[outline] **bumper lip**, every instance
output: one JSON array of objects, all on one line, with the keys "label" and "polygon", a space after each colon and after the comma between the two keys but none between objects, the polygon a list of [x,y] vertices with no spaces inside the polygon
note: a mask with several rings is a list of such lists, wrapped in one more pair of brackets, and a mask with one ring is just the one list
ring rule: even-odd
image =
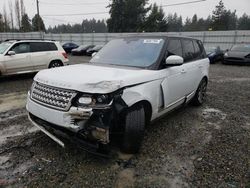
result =
[{"label": "bumper lip", "polygon": [[[87,152],[95,155],[98,156],[106,158],[110,158],[109,151],[110,153],[109,146],[105,151],[105,153],[104,154],[101,150],[100,152],[100,146],[98,143],[94,144],[95,143],[90,143],[87,141],[77,138],[77,134],[73,132],[69,131],[71,132],[71,134],[64,133],[67,135],[66,139],[73,144],[74,144],[74,146]],[[33,120],[32,119],[30,112],[28,115],[28,118],[34,126],[38,127],[40,130],[54,141],[60,145],[61,147],[66,148],[67,144],[66,144],[57,137],[52,134],[44,128],[47,126],[47,125],[44,127],[41,125],[40,125]],[[65,130],[66,129],[59,126],[57,127],[60,129],[56,129],[56,128],[52,126],[52,129],[56,130],[60,132],[61,132],[60,128]],[[110,145],[105,145],[108,146]],[[56,124],[55,126],[57,126]],[[66,130],[68,131],[70,130]]]},{"label": "bumper lip", "polygon": [[65,145],[62,141],[52,134],[46,130],[46,129],[39,125],[31,119],[30,114],[28,114],[28,118],[31,123],[42,131],[42,132],[48,136],[57,143],[64,148],[65,146]]}]

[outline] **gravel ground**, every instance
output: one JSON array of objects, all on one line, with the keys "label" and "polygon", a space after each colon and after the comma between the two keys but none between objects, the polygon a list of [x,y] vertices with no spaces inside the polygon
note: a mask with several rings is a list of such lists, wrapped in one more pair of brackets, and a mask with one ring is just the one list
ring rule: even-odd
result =
[{"label": "gravel ground", "polygon": [[[32,82],[33,74],[0,78],[0,187],[114,187],[231,187],[250,187],[250,154],[250,67],[236,66],[227,66],[219,64],[211,65],[207,102],[201,107],[194,107],[189,105],[162,118],[147,129],[141,152],[136,155],[127,155],[120,152],[117,148],[113,148],[110,159],[99,158],[73,147],[62,148],[45,135],[38,131],[29,123],[25,109],[26,94]],[[70,59],[72,63],[86,62],[86,58],[75,57]]]}]

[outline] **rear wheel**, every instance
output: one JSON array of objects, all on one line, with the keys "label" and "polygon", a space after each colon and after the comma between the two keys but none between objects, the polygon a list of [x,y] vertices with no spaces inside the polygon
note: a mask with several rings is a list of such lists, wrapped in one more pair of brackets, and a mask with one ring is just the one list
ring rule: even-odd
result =
[{"label": "rear wheel", "polygon": [[123,151],[127,153],[137,153],[139,150],[144,136],[145,124],[146,123],[145,118],[145,111],[142,105],[137,105],[139,106],[135,106],[128,110],[128,111],[126,114],[125,119],[124,132],[122,140],[122,145],[121,147],[122,151]]},{"label": "rear wheel", "polygon": [[192,102],[193,102],[194,105],[199,106],[203,104],[206,98],[207,82],[208,81],[204,78],[203,78],[200,83],[195,95]]},{"label": "rear wheel", "polygon": [[54,68],[63,66],[63,63],[60,61],[52,61],[49,66],[49,68]]}]

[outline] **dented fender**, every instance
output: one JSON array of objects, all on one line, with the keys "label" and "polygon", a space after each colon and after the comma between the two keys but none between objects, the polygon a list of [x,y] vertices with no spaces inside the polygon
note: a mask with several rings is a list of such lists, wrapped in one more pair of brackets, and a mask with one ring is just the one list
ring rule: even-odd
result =
[{"label": "dented fender", "polygon": [[[160,84],[163,81],[160,79],[144,83],[134,86],[126,88],[123,91],[122,97],[123,101],[127,104],[128,107],[130,107],[137,103],[142,101],[146,101],[149,102],[152,108],[152,118],[154,118],[154,114],[156,114],[161,106],[162,106],[163,101],[162,100],[162,94]],[[148,92],[151,91],[153,92]]]}]

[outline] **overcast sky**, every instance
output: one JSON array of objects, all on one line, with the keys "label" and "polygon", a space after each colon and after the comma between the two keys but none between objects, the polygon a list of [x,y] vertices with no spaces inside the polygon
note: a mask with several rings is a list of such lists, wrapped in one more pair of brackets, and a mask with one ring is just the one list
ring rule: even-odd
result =
[{"label": "overcast sky", "polygon": [[[101,12],[108,12],[109,8],[106,8],[110,1],[110,0],[54,0],[40,0],[40,13],[44,20],[46,25],[46,27],[64,23],[80,23],[84,19],[89,19],[93,18],[98,19],[105,19],[109,18],[109,13],[95,14],[84,15],[64,16],[55,16],[53,15],[76,14],[94,13]],[[187,17],[192,17],[196,13],[198,17],[202,17],[206,18],[210,14],[212,14],[212,10],[214,10],[214,7],[218,4],[219,0],[205,0],[207,1],[191,4],[182,5],[176,6],[164,7],[165,14],[178,12],[178,15],[183,15],[183,21]],[[250,0],[223,0],[224,3],[227,9],[236,10],[238,15],[240,16],[244,13],[250,14]],[[25,7],[29,17],[33,17],[36,12],[36,0],[24,0]],[[149,0],[149,3],[153,3],[155,2],[159,5],[166,5],[185,2],[194,0]],[[7,11],[8,9],[8,2],[12,1],[14,5],[14,0],[0,0],[0,7],[6,6]]]}]

